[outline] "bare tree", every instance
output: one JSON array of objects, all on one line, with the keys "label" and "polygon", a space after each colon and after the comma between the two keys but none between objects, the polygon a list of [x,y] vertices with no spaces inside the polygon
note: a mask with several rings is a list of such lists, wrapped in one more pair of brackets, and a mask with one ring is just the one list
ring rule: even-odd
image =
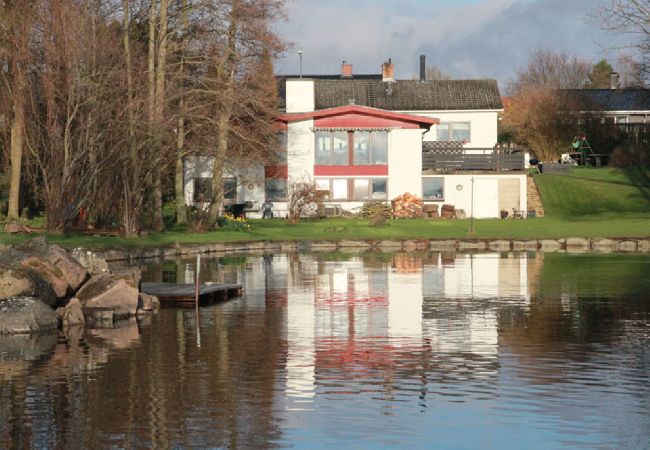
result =
[{"label": "bare tree", "polygon": [[526,66],[518,71],[517,77],[511,84],[509,89],[512,94],[516,94],[518,91],[527,87],[546,87],[552,89],[561,89],[580,88],[584,87],[589,80],[589,75],[593,66],[589,61],[570,55],[565,52],[557,53],[545,50],[537,50],[532,53]]},{"label": "bare tree", "polygon": [[650,0],[610,0],[608,4],[601,10],[601,18],[605,28],[612,32],[633,36],[634,42],[630,47],[636,52],[636,56],[640,60],[645,77],[650,73]]}]

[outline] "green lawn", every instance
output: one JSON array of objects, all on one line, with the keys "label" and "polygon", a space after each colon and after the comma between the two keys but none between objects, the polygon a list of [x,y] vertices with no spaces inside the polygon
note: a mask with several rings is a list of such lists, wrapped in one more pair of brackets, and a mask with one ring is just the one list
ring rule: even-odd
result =
[{"label": "green lawn", "polygon": [[[370,227],[365,219],[336,218],[317,220],[306,220],[296,225],[290,225],[280,219],[250,221],[252,229],[246,232],[220,231],[198,234],[187,233],[181,228],[175,227],[164,233],[152,234],[129,240],[116,237],[99,237],[79,235],[59,236],[48,236],[49,241],[68,247],[105,248],[161,246],[173,244],[260,240],[330,240],[353,239],[380,239],[384,240],[469,238],[484,239],[532,239],[574,237],[650,237],[650,183],[648,179],[650,170],[575,169],[568,175],[540,175],[536,177],[547,213],[547,217],[522,220],[502,220],[492,219],[475,221],[475,233],[470,233],[470,220],[393,220],[382,226]],[[15,244],[31,238],[25,235],[11,236],[0,232],[0,244]]]},{"label": "green lawn", "polygon": [[600,169],[576,168],[567,175],[542,174],[535,177],[541,194],[546,212],[551,217],[574,217],[591,216],[616,218],[622,216],[650,215],[650,167],[630,169],[616,169],[604,168]]}]

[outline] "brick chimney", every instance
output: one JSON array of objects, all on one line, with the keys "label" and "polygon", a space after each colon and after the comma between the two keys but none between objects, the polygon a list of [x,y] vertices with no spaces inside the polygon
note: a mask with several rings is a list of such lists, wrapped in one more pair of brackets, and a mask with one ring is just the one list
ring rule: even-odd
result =
[{"label": "brick chimney", "polygon": [[341,77],[344,78],[353,78],[353,65],[348,63],[345,61],[342,62]]},{"label": "brick chimney", "polygon": [[393,82],[395,81],[394,70],[394,64],[393,64],[391,59],[388,59],[388,61],[383,63],[382,66],[382,81],[387,82]]}]

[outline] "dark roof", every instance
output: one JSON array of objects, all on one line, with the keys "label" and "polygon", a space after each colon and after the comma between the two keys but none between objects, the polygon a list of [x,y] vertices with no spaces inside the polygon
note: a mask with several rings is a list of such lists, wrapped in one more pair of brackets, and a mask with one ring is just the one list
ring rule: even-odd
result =
[{"label": "dark roof", "polygon": [[409,111],[446,110],[472,110],[503,109],[501,98],[496,80],[435,80],[422,82],[418,80],[399,80],[395,82],[384,82],[380,80],[315,80],[315,109],[323,109],[348,104],[353,100],[355,104],[389,110]]},{"label": "dark roof", "polygon": [[650,90],[646,89],[573,89],[571,90],[562,90],[585,106],[583,108],[594,111],[650,111]]},{"label": "dark roof", "polygon": [[[298,79],[300,78],[318,80],[341,80],[342,78],[341,74],[313,75],[305,74],[307,75],[277,75],[276,78],[278,89],[278,94],[280,105],[280,110],[283,111],[286,109],[286,83],[287,79]],[[354,74],[351,80],[382,80],[382,74]],[[350,78],[346,78],[346,80],[350,80]]]}]

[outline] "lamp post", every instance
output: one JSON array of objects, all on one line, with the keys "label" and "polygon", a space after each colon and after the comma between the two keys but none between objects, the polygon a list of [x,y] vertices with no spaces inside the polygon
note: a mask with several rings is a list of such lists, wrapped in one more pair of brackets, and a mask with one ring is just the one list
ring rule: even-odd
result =
[{"label": "lamp post", "polygon": [[300,50],[298,52],[300,62],[299,65],[299,78],[302,78],[302,60],[303,52],[304,51]]},{"label": "lamp post", "polygon": [[475,179],[473,176],[471,179],[471,202],[470,223],[470,233],[472,236],[475,232],[474,225],[474,185]]}]

